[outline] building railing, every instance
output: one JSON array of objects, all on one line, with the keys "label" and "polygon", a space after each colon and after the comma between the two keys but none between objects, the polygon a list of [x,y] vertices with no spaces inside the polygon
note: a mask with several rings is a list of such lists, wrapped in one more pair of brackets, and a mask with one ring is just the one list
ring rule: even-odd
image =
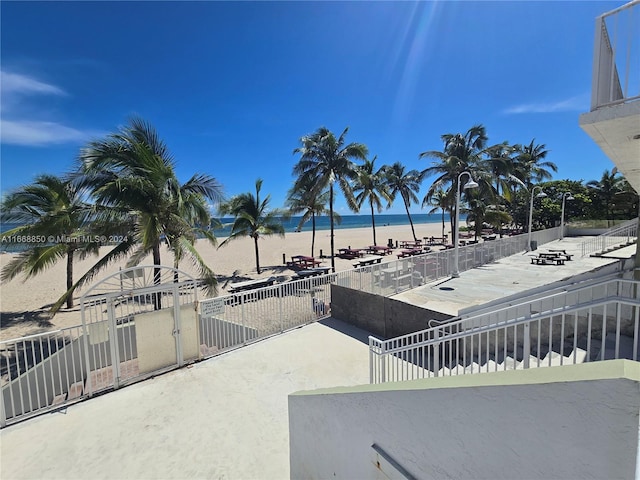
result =
[{"label": "building railing", "polygon": [[606,13],[596,19],[591,110],[591,112],[601,107],[640,99],[640,63],[638,59],[640,52],[640,37],[637,33],[637,29],[640,24],[640,0],[634,0],[621,7]]},{"label": "building railing", "polygon": [[[156,373],[148,371],[143,375],[135,372],[135,364],[139,359],[138,343],[142,342],[148,346],[148,339],[142,338],[135,316],[147,311],[153,313],[154,307],[146,298],[162,291],[162,307],[187,308],[198,296],[171,293],[166,285],[137,287],[133,284],[147,285],[138,278],[127,278],[127,300],[109,308],[104,296],[92,297],[82,306],[89,321],[86,329],[81,325],[56,331],[0,342],[0,427],[72,403],[104,389],[118,388],[120,380],[112,372],[115,357],[123,363],[114,370],[121,371],[123,383],[138,381]],[[387,296],[451,275],[454,250],[445,250],[336,273],[297,280],[239,293],[226,295],[197,302],[200,348],[196,358],[205,358],[329,316],[331,301],[331,283]],[[518,235],[459,248],[459,270],[463,271],[524,251],[528,236]],[[540,244],[559,238],[559,228],[533,232],[533,238]],[[157,372],[179,367],[186,360],[179,349],[175,364],[162,367]],[[113,295],[120,295],[121,286],[107,282],[107,291],[114,289]],[[117,327],[113,332],[106,326],[108,313]],[[172,300],[182,298],[180,305]],[[133,368],[128,379],[126,373]]]},{"label": "building railing", "polygon": [[370,349],[370,378],[371,384],[433,377],[569,364],[616,358],[639,360],[640,322],[640,281],[616,279],[556,294],[496,310],[492,313],[456,320],[421,331],[386,340],[369,337]]},{"label": "building railing", "polygon": [[617,246],[628,245],[637,240],[638,236],[638,218],[631,220],[600,235],[586,240],[581,245],[581,254],[583,257],[594,252],[605,252],[609,247]]}]

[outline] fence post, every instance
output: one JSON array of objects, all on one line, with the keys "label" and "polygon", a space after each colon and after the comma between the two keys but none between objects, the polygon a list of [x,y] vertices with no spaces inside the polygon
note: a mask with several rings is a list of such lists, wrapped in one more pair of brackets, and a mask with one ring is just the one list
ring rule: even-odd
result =
[{"label": "fence post", "polygon": [[[440,364],[440,359],[439,352],[440,344],[441,343],[438,342],[434,343],[434,362],[433,366],[434,370],[434,376],[437,377],[439,376]],[[440,338],[440,330],[438,327],[434,332],[434,339],[437,340]]]},{"label": "fence post", "polygon": [[81,299],[81,316],[83,331],[84,355],[85,367],[86,379],[85,390],[90,398],[93,392],[93,388],[91,376],[90,360],[89,351],[89,337],[86,324],[85,311],[85,306],[84,299]]},{"label": "fence post", "polygon": [[530,321],[524,324],[523,352],[523,356],[524,368],[526,369],[530,369]]}]

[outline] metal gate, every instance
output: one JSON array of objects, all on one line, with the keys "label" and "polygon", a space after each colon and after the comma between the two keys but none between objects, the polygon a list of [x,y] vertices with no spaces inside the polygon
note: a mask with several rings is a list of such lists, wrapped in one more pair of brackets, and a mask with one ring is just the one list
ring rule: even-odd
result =
[{"label": "metal gate", "polygon": [[196,311],[197,299],[197,283],[194,278],[177,269],[163,266],[142,266],[122,270],[106,278],[89,289],[80,300],[83,331],[84,361],[87,372],[82,394],[87,395],[143,379],[163,371],[182,366],[187,361],[199,358],[199,329]]}]

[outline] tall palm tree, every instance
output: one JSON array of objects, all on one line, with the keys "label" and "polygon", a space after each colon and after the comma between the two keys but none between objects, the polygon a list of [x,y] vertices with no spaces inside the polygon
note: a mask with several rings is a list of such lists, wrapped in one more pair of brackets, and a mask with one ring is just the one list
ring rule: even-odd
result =
[{"label": "tall palm tree", "polygon": [[616,203],[617,197],[623,190],[625,181],[623,177],[618,175],[618,171],[613,171],[605,170],[599,180],[592,180],[587,182],[586,186],[592,193],[591,195],[594,203],[600,214],[605,216],[606,220],[611,220],[613,215],[613,207]]},{"label": "tall palm tree", "polygon": [[308,177],[315,181],[317,191],[322,191],[328,187],[329,194],[330,237],[332,269],[335,273],[334,242],[334,183],[337,182],[344,195],[348,205],[353,211],[358,210],[352,191],[350,181],[356,177],[353,159],[365,160],[368,153],[367,147],[363,144],[355,143],[345,144],[345,138],[348,131],[348,126],[337,139],[326,127],[321,127],[315,132],[300,138],[301,146],[295,149],[294,153],[301,153],[300,159],[293,169],[293,173],[300,179]]},{"label": "tall palm tree", "polygon": [[260,194],[263,180],[257,179],[255,185],[256,193],[244,193],[231,198],[228,202],[220,204],[220,214],[225,215],[231,215],[235,217],[229,237],[221,243],[220,248],[233,240],[247,236],[253,238],[254,242],[257,274],[261,273],[259,258],[258,240],[265,236],[277,235],[284,237],[285,233],[284,228],[279,220],[279,212],[275,210],[269,210],[270,194],[261,201]]},{"label": "tall palm tree", "polygon": [[[90,142],[79,154],[79,167],[75,182],[89,189],[97,204],[102,210],[98,212],[98,217],[125,218],[131,223],[131,230],[126,241],[119,244],[80,280],[73,288],[93,277],[98,269],[118,258],[130,256],[127,266],[135,266],[151,252],[154,265],[161,265],[160,246],[164,239],[175,256],[174,264],[186,255],[193,261],[210,293],[215,292],[216,280],[213,271],[208,267],[195,248],[196,235],[203,236],[215,245],[215,237],[209,229],[211,221],[207,200],[216,203],[222,201],[222,187],[213,177],[203,174],[195,174],[184,184],[180,183],[175,172],[175,163],[165,144],[151,125],[140,118],[132,118],[127,126],[101,140]],[[154,274],[155,281],[159,281],[160,269],[156,268]]]},{"label": "tall palm tree", "polygon": [[[311,256],[314,257],[314,251],[316,228],[316,216],[328,214],[327,206],[329,199],[329,192],[327,191],[318,194],[315,190],[315,181],[309,177],[304,177],[291,188],[288,193],[286,203],[288,214],[293,215],[303,213],[296,229],[300,230],[307,221],[311,220],[312,226]],[[341,217],[334,211],[334,217],[337,223],[340,223]]]},{"label": "tall palm tree", "polygon": [[398,194],[402,197],[406,212],[410,223],[414,241],[417,241],[413,222],[409,210],[409,208],[412,202],[417,203],[419,200],[415,193],[419,192],[422,177],[421,173],[416,170],[405,171],[405,168],[399,161],[390,166],[385,166],[385,180],[390,193],[391,199],[389,206],[395,199]]},{"label": "tall palm tree", "polygon": [[530,191],[533,185],[552,178],[550,170],[557,173],[557,166],[552,162],[544,160],[549,152],[544,144],[535,144],[535,138],[527,145],[518,144],[513,147],[516,154],[515,161],[515,174],[525,185],[526,189]]},{"label": "tall palm tree", "polygon": [[375,167],[376,156],[371,160],[365,160],[363,164],[356,166],[356,176],[353,189],[357,206],[361,208],[365,201],[368,201],[371,211],[373,235],[373,245],[377,245],[376,239],[374,207],[380,214],[382,211],[382,201],[391,202],[391,197],[385,179],[385,170],[383,166],[376,172]]},{"label": "tall palm tree", "polygon": [[421,205],[424,207],[428,205],[432,207],[428,212],[430,214],[436,213],[440,209],[442,213],[441,219],[442,223],[442,238],[445,238],[445,212],[450,211],[453,200],[451,195],[451,191],[446,192],[442,189],[438,189],[429,197],[425,196]]},{"label": "tall palm tree", "polygon": [[[444,146],[443,151],[428,151],[420,153],[419,158],[433,158],[434,160],[431,166],[422,171],[422,176],[437,176],[428,190],[425,198],[430,199],[438,189],[451,190],[455,199],[455,193],[460,187],[458,180],[459,175],[467,170],[477,183],[491,183],[491,176],[486,169],[486,163],[482,161],[488,139],[485,127],[481,125],[474,125],[465,133],[448,133],[441,136]],[[454,224],[456,218],[455,205],[452,205],[451,214],[451,220],[452,232],[459,227]]]},{"label": "tall palm tree", "polygon": [[[37,275],[66,256],[66,289],[73,287],[73,258],[83,259],[89,255],[99,254],[100,239],[91,228],[91,206],[83,200],[80,190],[72,183],[52,175],[39,175],[32,184],[24,186],[7,196],[2,204],[2,222],[18,222],[24,224],[4,233],[5,239],[13,236],[32,237],[33,241],[28,243],[28,248],[16,256],[3,268],[1,277],[3,281],[9,281],[22,272],[28,278]],[[66,300],[66,307],[71,309],[74,305],[73,297],[69,295]]]}]

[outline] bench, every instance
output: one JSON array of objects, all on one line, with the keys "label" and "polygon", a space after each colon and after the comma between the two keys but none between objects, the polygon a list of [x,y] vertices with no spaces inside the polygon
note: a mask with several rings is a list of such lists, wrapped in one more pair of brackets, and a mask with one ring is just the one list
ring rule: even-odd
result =
[{"label": "bench", "polygon": [[250,290],[272,285],[275,283],[276,279],[275,277],[269,277],[269,278],[232,283],[229,287],[229,293],[235,293],[247,290]]},{"label": "bench", "polygon": [[397,255],[398,258],[403,258],[418,255],[422,253],[423,253],[421,249],[413,249],[409,250],[403,250],[398,254]]}]

